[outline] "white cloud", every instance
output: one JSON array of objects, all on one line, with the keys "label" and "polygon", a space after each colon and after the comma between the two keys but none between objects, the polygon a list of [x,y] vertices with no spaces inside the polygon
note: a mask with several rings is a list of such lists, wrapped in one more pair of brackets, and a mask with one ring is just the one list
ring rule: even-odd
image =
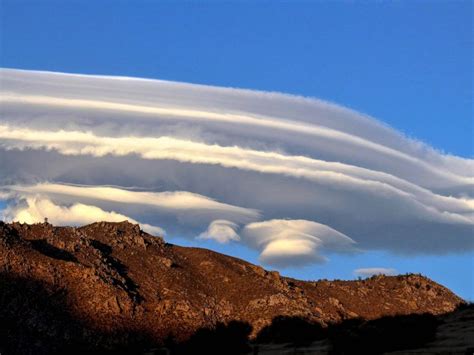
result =
[{"label": "white cloud", "polygon": [[107,186],[79,186],[59,184],[41,183],[41,184],[26,186],[20,185],[6,186],[10,190],[25,193],[71,196],[75,198],[87,198],[127,204],[136,204],[149,205],[158,208],[170,210],[212,210],[228,212],[239,214],[248,218],[254,218],[259,215],[257,211],[218,202],[204,196],[184,191],[149,192],[145,191],[136,191]]},{"label": "white cloud", "polygon": [[396,269],[390,268],[386,268],[377,267],[373,268],[359,268],[353,271],[356,276],[367,277],[374,275],[394,275],[397,273]]},{"label": "white cloud", "polygon": [[[41,130],[19,129],[0,125],[0,138],[6,140],[2,145],[9,149],[16,148],[22,149],[31,148],[36,149],[41,148],[54,149],[66,155],[89,155],[99,157],[109,154],[121,156],[131,154],[138,154],[144,159],[163,159],[202,164],[216,164],[229,168],[236,168],[270,174],[278,174],[320,182],[326,181],[334,186],[339,185],[345,188],[358,189],[399,195],[405,198],[412,199],[421,204],[428,210],[432,207],[434,212],[439,212],[437,218],[465,218],[469,222],[474,220],[465,216],[456,215],[456,212],[467,212],[473,209],[474,199],[457,198],[439,195],[419,186],[386,173],[335,162],[327,162],[302,156],[291,156],[273,152],[259,151],[237,147],[223,147],[215,144],[211,145],[167,137],[154,138],[146,137],[109,137],[97,136],[90,132],[68,131],[61,130],[54,132]],[[455,212],[452,214],[443,214],[443,212]]]},{"label": "white cloud", "polygon": [[[422,183],[435,183],[444,185],[465,176],[472,178],[473,161],[440,154],[422,143],[408,139],[392,129],[368,117],[340,107],[317,100],[300,98],[288,95],[219,88],[152,80],[119,80],[113,78],[4,70],[2,72],[3,106],[10,114],[3,120],[41,126],[65,128],[64,114],[69,117],[66,125],[112,131],[116,134],[122,132],[151,132],[160,131],[169,124],[183,123],[181,131],[175,133],[187,135],[190,124],[200,127],[202,132],[212,131],[225,140],[231,131],[237,130],[241,138],[247,135],[256,135],[266,140],[274,140],[276,134],[280,142],[286,145],[303,144],[308,149],[317,149],[321,155],[329,154],[341,161],[357,159],[358,165],[376,167],[382,165],[396,175]],[[34,122],[24,115],[34,114]],[[125,122],[116,122],[121,116]],[[424,182],[424,177],[430,175],[430,179]],[[20,106],[22,111],[19,118],[18,112]],[[234,142],[240,138],[233,135]],[[42,109],[46,115],[41,116]]]},{"label": "white cloud", "polygon": [[321,255],[322,250],[326,250],[342,252],[352,251],[356,250],[354,246],[355,242],[350,238],[327,226],[312,221],[302,220],[267,220],[269,221],[257,222],[246,225],[241,233],[244,241],[249,245],[254,247],[261,252],[260,259],[264,264],[279,266],[283,267],[301,264],[322,262],[327,261],[325,257]]},{"label": "white cloud", "polygon": [[[127,220],[132,223],[140,223],[133,219],[113,211],[108,212],[94,206],[77,203],[70,206],[60,206],[47,199],[33,197],[29,197],[20,204],[14,207],[11,206],[2,212],[2,219],[9,221],[14,221],[31,224],[43,222],[46,217],[50,223],[57,225],[69,225],[78,226],[92,223],[97,221],[118,222]],[[151,234],[161,236],[165,235],[165,231],[159,227],[146,224],[140,224],[142,229]]]},{"label": "white cloud", "polygon": [[[141,79],[76,75],[1,69],[0,168],[0,194],[8,193],[10,207],[15,208],[21,200],[35,198],[66,208],[79,204],[95,207],[165,228],[170,238],[174,235],[196,237],[202,230],[201,238],[213,238],[223,241],[240,237],[244,243],[259,251],[263,262],[287,266],[324,260],[324,252],[332,247],[342,251],[352,244],[344,244],[341,235],[354,241],[361,250],[386,250],[401,253],[444,253],[474,250],[474,160],[444,154],[369,117],[336,105],[318,100],[279,94]],[[340,243],[332,244],[326,235],[330,234]],[[287,219],[299,222],[280,222]]]},{"label": "white cloud", "polygon": [[[196,230],[207,225],[217,218],[226,219],[231,219],[240,223],[246,223],[258,219],[260,215],[258,211],[222,203],[198,194],[181,191],[151,192],[130,190],[116,187],[104,186],[84,186],[46,183],[32,185],[13,185],[4,187],[9,193],[9,198],[13,201],[12,206],[21,205],[23,200],[40,199],[46,199],[57,205],[91,205],[106,210],[114,210],[124,215],[144,221],[145,220],[150,224],[163,226],[167,231],[171,231],[181,235],[196,235]],[[98,213],[93,221],[99,221],[103,216]],[[72,210],[64,210],[64,214]]]},{"label": "white cloud", "polygon": [[198,239],[211,239],[223,244],[232,241],[240,241],[240,237],[236,232],[238,225],[230,221],[226,220],[215,220],[210,223],[206,231],[202,233],[198,236]]}]

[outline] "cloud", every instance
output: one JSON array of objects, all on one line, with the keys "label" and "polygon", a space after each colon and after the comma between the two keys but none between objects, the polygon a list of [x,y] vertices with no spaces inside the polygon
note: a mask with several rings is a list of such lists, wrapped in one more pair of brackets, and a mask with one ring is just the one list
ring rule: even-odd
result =
[{"label": "cloud", "polygon": [[[466,172],[466,168],[474,168],[471,160],[442,155],[422,143],[405,138],[394,130],[368,117],[340,107],[320,101],[279,94],[254,92],[246,90],[227,89],[160,81],[132,79],[125,80],[92,76],[76,76],[39,72],[28,72],[3,69],[2,74],[3,94],[0,99],[7,114],[5,121],[25,123],[39,127],[50,127],[65,128],[64,115],[69,117],[66,125],[118,133],[141,133],[161,131],[175,124],[174,134],[189,136],[190,126],[199,127],[200,131],[215,140],[227,141],[230,132],[236,132],[232,140],[240,140],[247,135],[274,141],[275,137],[286,145],[301,145],[318,150],[320,154],[333,156],[342,161],[357,159],[359,165],[380,166],[419,181],[428,174],[433,175],[427,182],[431,183],[444,181],[443,185],[449,182],[466,176],[472,185],[472,174]],[[35,114],[34,123],[24,116]],[[254,144],[260,141],[249,139]]]},{"label": "cloud", "polygon": [[212,210],[226,212],[235,213],[248,218],[254,218],[259,215],[257,211],[221,203],[200,195],[184,191],[164,192],[158,192],[136,191],[107,186],[79,186],[59,184],[44,183],[40,184],[27,186],[16,185],[6,187],[10,190],[25,193],[35,193],[64,196],[72,196],[75,198],[81,198],[108,201],[126,204],[136,204],[149,205],[160,209],[186,211],[203,211]]},{"label": "cloud", "polygon": [[375,268],[359,268],[354,270],[354,274],[357,276],[365,277],[369,277],[373,275],[393,275],[397,274],[397,270],[392,268],[383,268],[377,267]]},{"label": "cloud", "polygon": [[238,225],[230,221],[224,220],[215,220],[209,224],[207,230],[199,235],[197,239],[211,239],[223,244],[227,243],[231,241],[240,241],[240,237],[236,232]]},{"label": "cloud", "polygon": [[3,69],[1,73],[0,98],[2,114],[0,120],[0,196],[7,194],[10,208],[16,208],[29,199],[46,200],[66,210],[76,204],[94,206],[104,211],[111,211],[147,224],[165,228],[169,239],[176,235],[218,241],[237,240],[260,252],[262,263],[287,266],[324,261],[326,251],[345,252],[357,245],[358,250],[384,250],[402,254],[451,253],[474,250],[474,160],[448,155],[413,139],[370,117],[324,101],[281,94],[142,79],[77,75]]},{"label": "cloud", "polygon": [[[32,185],[19,185],[5,186],[6,190],[10,191],[9,198],[15,201],[13,205],[21,205],[23,200],[30,201],[46,199],[53,204],[62,205],[90,205],[107,210],[114,210],[123,214],[120,218],[125,215],[149,222],[150,224],[164,226],[167,230],[182,233],[191,233],[195,236],[195,229],[203,227],[218,217],[225,219],[229,218],[240,223],[248,222],[259,218],[259,211],[221,203],[201,195],[182,191],[151,192],[147,191],[137,191],[107,186],[84,186],[46,183]],[[62,219],[67,219],[67,213],[73,214],[70,218],[76,218],[71,209],[62,209]],[[102,214],[97,214],[94,220],[101,220]],[[187,230],[188,226],[192,230]]]},{"label": "cloud", "polygon": [[[16,221],[22,223],[26,223],[30,224],[43,222],[46,217],[54,225],[69,225],[78,226],[92,223],[97,221],[120,222],[126,220],[136,224],[140,223],[131,218],[113,211],[108,212],[94,206],[77,203],[70,206],[62,206],[55,204],[47,199],[29,197],[20,204],[14,207],[10,207],[2,212],[2,219],[9,221]],[[165,235],[165,231],[159,227],[146,224],[141,224],[141,228],[150,234],[162,236]]]},{"label": "cloud", "polygon": [[303,178],[312,181],[327,181],[333,185],[340,185],[357,189],[362,189],[373,191],[377,189],[405,197],[414,199],[428,208],[432,206],[437,209],[450,209],[454,212],[468,212],[474,205],[474,200],[448,197],[436,194],[407,181],[389,174],[335,162],[327,162],[302,156],[292,156],[271,152],[267,152],[241,148],[236,146],[226,147],[195,142],[167,137],[154,138],[144,137],[109,137],[97,136],[90,132],[68,131],[61,130],[55,132],[40,130],[18,129],[0,124],[0,137],[6,141],[1,144],[8,149],[39,149],[56,150],[65,155],[90,155],[96,157],[101,157],[107,154],[121,156],[132,154],[138,154],[144,159],[163,160],[167,159],[198,164],[215,164],[230,168],[235,168],[269,174],[280,174],[297,178]]},{"label": "cloud", "polygon": [[267,220],[269,221],[257,222],[246,225],[242,231],[242,237],[245,242],[261,252],[260,257],[261,262],[265,264],[283,267],[325,262],[326,258],[320,254],[322,250],[344,252],[356,250],[354,246],[355,242],[350,238],[327,226],[315,222],[304,220]]}]

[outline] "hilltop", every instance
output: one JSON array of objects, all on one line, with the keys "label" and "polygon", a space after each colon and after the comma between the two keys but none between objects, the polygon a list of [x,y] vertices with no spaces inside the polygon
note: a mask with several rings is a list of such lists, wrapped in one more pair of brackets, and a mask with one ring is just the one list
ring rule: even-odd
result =
[{"label": "hilltop", "polygon": [[453,311],[464,302],[446,288],[421,275],[377,276],[363,280],[341,281],[303,281],[281,276],[277,271],[270,271],[239,259],[201,248],[182,247],[167,243],[160,237],[152,236],[140,230],[139,226],[126,222],[116,223],[100,222],[81,227],[56,227],[47,223],[34,224],[6,223],[0,222],[0,313],[2,329],[0,351],[4,354],[18,352],[36,354],[69,351],[91,351],[120,350],[124,352],[138,352],[165,345],[185,343],[204,330],[215,330],[224,327],[227,333],[253,341],[276,341],[281,331],[274,327],[286,320],[288,324],[305,324],[304,329],[327,329],[333,325],[362,320],[366,322],[384,317],[398,317],[427,314],[438,317]]}]

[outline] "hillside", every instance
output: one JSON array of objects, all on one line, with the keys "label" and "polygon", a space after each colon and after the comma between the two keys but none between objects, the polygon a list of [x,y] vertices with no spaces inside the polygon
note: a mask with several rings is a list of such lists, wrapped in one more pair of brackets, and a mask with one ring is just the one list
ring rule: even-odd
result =
[{"label": "hillside", "polygon": [[421,275],[379,276],[357,281],[321,281],[309,282],[283,277],[276,271],[268,271],[242,260],[204,249],[182,247],[166,243],[162,238],[149,235],[128,222],[116,223],[101,222],[81,227],[55,227],[47,223],[30,225],[17,223],[7,224],[0,222],[0,273],[1,277],[0,298],[1,336],[0,352],[4,354],[13,353],[33,354],[90,351],[120,350],[124,352],[138,352],[166,345],[184,343],[207,328],[218,332],[219,327],[226,327],[226,334],[233,334],[258,341],[278,341],[278,320],[304,324],[321,329],[353,320],[376,320],[382,317],[420,314],[441,315],[454,311],[463,301],[446,288]]}]

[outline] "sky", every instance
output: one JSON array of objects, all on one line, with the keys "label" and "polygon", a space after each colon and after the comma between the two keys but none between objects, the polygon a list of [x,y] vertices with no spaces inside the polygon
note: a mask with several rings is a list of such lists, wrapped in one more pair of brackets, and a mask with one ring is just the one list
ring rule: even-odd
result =
[{"label": "sky", "polygon": [[[254,90],[234,91],[161,82],[108,82],[96,77],[73,78],[41,73],[7,71],[2,73],[1,89],[14,93],[2,107],[0,138],[3,142],[1,184],[10,186],[8,199],[24,203],[6,208],[9,216],[39,217],[42,210],[58,216],[58,221],[87,221],[78,217],[85,209],[97,216],[119,219],[125,216],[148,225],[150,231],[166,230],[166,238],[186,245],[199,245],[257,262],[264,262],[290,276],[308,279],[355,278],[354,270],[362,268],[388,268],[400,273],[420,272],[451,288],[463,297],[474,300],[472,222],[472,182],[473,137],[472,116],[472,3],[468,1],[408,2],[233,2],[69,1],[1,1],[0,67],[16,69],[147,78]],[[345,163],[350,176],[365,179],[376,170],[397,177],[396,186],[406,192],[409,187],[420,203],[445,213],[436,217],[406,199],[379,195],[380,184],[365,190],[330,180],[328,176],[311,176],[321,161]],[[125,187],[152,192],[175,192],[149,198],[169,201],[167,206],[151,204],[167,218],[155,220],[144,206],[132,205],[120,212],[115,201],[98,201],[98,191],[90,188],[112,184],[118,189],[107,191],[112,196],[122,196]],[[159,123],[149,121],[141,108],[156,104],[234,115],[239,124],[217,117],[215,122],[192,121],[175,111],[155,114],[161,117]],[[129,132],[140,138],[153,133],[181,138],[176,141],[140,141],[142,151],[130,150],[126,154],[155,157],[142,164],[111,148]],[[146,170],[151,161],[172,171],[152,179],[141,179],[125,168],[119,178],[120,159]],[[221,147],[238,146],[246,151],[212,151],[213,162],[191,162],[190,149],[207,153],[213,144]],[[33,101],[24,107],[19,100],[40,95],[87,101],[89,106]],[[301,132],[317,124],[344,135],[339,141],[314,131],[322,140],[321,146]],[[169,206],[179,198],[210,206],[205,214]],[[182,154],[178,164],[169,156],[155,162],[157,153],[149,147],[159,143]],[[112,101],[133,106],[120,113],[121,108],[90,107],[90,100]],[[387,147],[416,158],[417,162],[392,158],[373,144]],[[241,115],[267,119],[268,124],[255,127],[242,123]],[[368,147],[348,144],[347,135],[357,135],[372,144]],[[74,150],[79,142],[95,146],[91,157]],[[255,90],[290,94],[324,100],[312,101],[290,96],[259,94]],[[44,134],[63,129],[72,140],[60,143],[57,136]],[[184,121],[175,126],[161,123],[166,114]],[[107,174],[93,175],[99,161],[107,167]],[[235,158],[244,154],[254,166],[242,166]],[[274,120],[290,119],[289,127],[275,128]],[[292,160],[287,172],[276,171],[289,156]],[[305,178],[290,176],[295,166],[304,170]],[[47,173],[33,163],[39,159],[52,169]],[[366,114],[390,126],[393,130],[366,119]],[[213,186],[195,180],[211,175]],[[256,190],[262,199],[271,194],[267,204],[256,200]],[[243,180],[234,190],[225,182]],[[280,251],[285,248],[296,253],[285,258]],[[280,153],[279,157],[258,155],[262,152]],[[386,184],[388,178],[379,174],[375,180]],[[312,161],[294,160],[296,156],[312,157]],[[457,215],[441,223],[447,212]],[[208,144],[188,147],[190,141]],[[332,165],[326,169],[333,173],[340,168]],[[360,200],[368,211],[358,211]],[[257,170],[262,164],[273,172]],[[107,151],[109,155],[101,157],[97,150]],[[79,136],[88,130],[93,136]],[[404,215],[407,210],[418,219]],[[51,138],[39,142],[37,136]],[[187,177],[193,171],[196,179]]]}]

